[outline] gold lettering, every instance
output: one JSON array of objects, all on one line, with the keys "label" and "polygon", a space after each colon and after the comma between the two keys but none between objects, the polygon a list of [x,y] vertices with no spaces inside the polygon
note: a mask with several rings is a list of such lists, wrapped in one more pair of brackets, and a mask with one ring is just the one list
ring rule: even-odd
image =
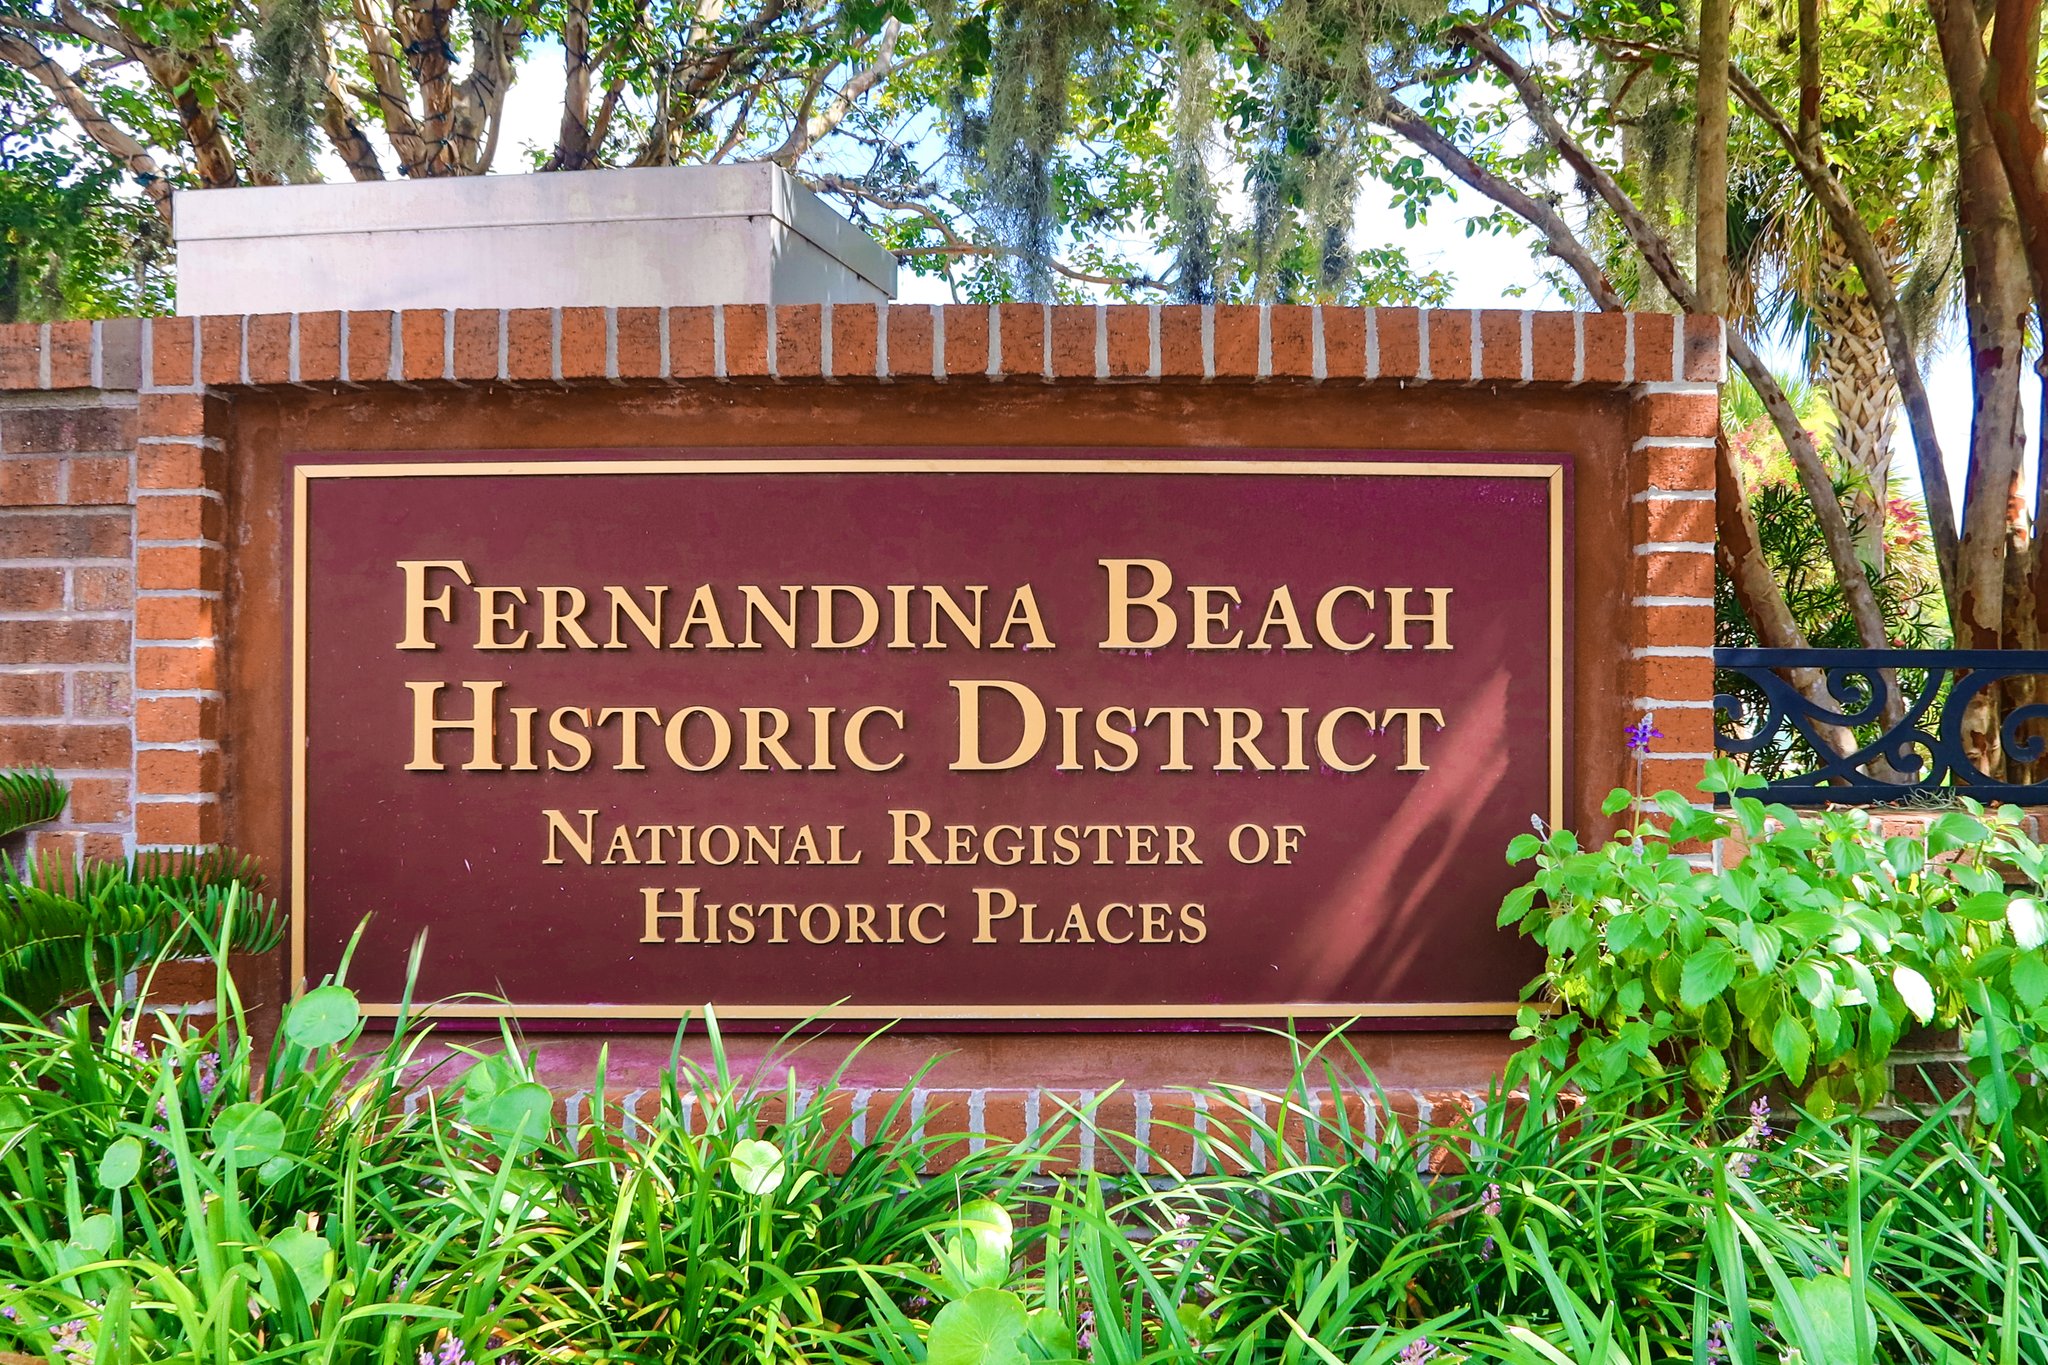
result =
[{"label": "gold lettering", "polygon": [[[1151,559],[1102,559],[1097,562],[1108,572],[1108,622],[1105,638],[1100,647],[1106,649],[1145,649],[1159,647],[1171,640],[1177,627],[1177,616],[1163,601],[1173,584],[1172,574],[1164,562]],[[1131,634],[1130,615],[1139,610],[1151,612],[1152,632],[1140,641]],[[1148,575],[1149,588],[1143,595],[1135,595],[1130,581],[1133,569],[1144,569]]]},{"label": "gold lettering", "polygon": [[1431,625],[1431,641],[1424,649],[1431,651],[1448,651],[1452,649],[1447,632],[1447,606],[1451,588],[1424,588],[1432,603],[1426,613],[1409,613],[1406,604],[1411,588],[1391,587],[1386,590],[1389,598],[1390,634],[1394,637],[1387,650],[1408,650],[1413,648],[1406,638],[1406,628],[1411,622],[1426,621]]},{"label": "gold lettering", "polygon": [[[481,650],[521,650],[526,647],[531,633],[522,628],[514,638],[507,640],[498,639],[498,626],[514,624],[517,605],[526,602],[524,589],[516,587],[483,586],[476,589],[481,614],[476,649]],[[497,599],[501,596],[510,600],[501,607]]]},{"label": "gold lettering", "polygon": [[1315,621],[1318,635],[1327,646],[1341,651],[1352,652],[1364,649],[1376,639],[1376,633],[1368,632],[1355,642],[1344,639],[1337,630],[1335,615],[1337,605],[1346,595],[1357,596],[1368,611],[1376,605],[1373,591],[1359,587],[1346,585],[1330,589],[1319,599],[1315,614]]},{"label": "gold lettering", "polygon": [[[955,771],[1003,771],[1015,768],[1029,761],[1043,744],[1047,731],[1045,708],[1035,693],[1023,684],[1001,680],[957,680],[949,683],[958,695],[958,745],[956,759],[948,767]],[[984,689],[998,689],[1008,694],[1017,705],[1023,724],[1022,734],[1011,754],[1000,760],[985,760],[980,752],[981,696]]]},{"label": "gold lettering", "polygon": [[1442,712],[1436,708],[1390,708],[1383,712],[1385,726],[1391,728],[1398,717],[1406,722],[1402,764],[1397,766],[1397,771],[1428,771],[1428,765],[1420,760],[1421,720],[1428,718],[1434,721],[1439,732],[1446,728]]},{"label": "gold lettering", "polygon": [[586,865],[591,864],[594,853],[594,817],[598,813],[596,809],[585,809],[578,812],[583,818],[583,828],[580,836],[560,810],[549,808],[542,811],[547,821],[547,854],[542,861],[544,865],[559,865],[565,861],[557,851],[557,835],[567,840],[571,851]]},{"label": "gold lettering", "polygon": [[429,681],[415,681],[405,683],[413,698],[413,757],[405,766],[406,771],[442,771],[444,766],[436,756],[436,738],[442,730],[468,730],[471,735],[472,755],[462,766],[465,771],[497,771],[503,767],[495,758],[496,721],[494,696],[505,685],[499,681],[461,683],[471,693],[472,713],[468,720],[440,719],[434,698],[446,684]]},{"label": "gold lettering", "polygon": [[404,574],[404,633],[397,647],[403,650],[431,650],[438,647],[427,637],[426,614],[431,610],[445,622],[453,623],[452,587],[444,587],[433,597],[426,596],[427,574],[436,569],[451,573],[467,586],[472,580],[466,562],[461,560],[401,560],[395,562]]}]

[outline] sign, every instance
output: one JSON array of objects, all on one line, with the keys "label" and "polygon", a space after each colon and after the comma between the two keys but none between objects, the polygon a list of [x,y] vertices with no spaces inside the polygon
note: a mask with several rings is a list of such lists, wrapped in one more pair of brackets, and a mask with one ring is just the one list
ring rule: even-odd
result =
[{"label": "sign", "polygon": [[648,458],[299,459],[294,484],[293,974],[300,990],[336,970],[353,933],[368,922],[348,976],[376,1013],[394,1013],[413,940],[427,935],[414,999],[457,998],[440,1013],[658,1025],[712,1002],[728,1020],[941,1020],[1044,1027],[1181,1027],[1282,1017],[1471,1020],[1505,1017],[1540,961],[1494,917],[1515,876],[1502,850],[1534,817],[1556,824],[1565,803],[1567,478],[1556,459],[1320,452],[1068,451],[985,450],[700,452]]}]

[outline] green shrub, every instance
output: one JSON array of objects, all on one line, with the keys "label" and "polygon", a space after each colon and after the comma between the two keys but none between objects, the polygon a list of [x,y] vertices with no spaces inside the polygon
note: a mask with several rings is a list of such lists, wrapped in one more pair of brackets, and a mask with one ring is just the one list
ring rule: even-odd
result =
[{"label": "green shrub", "polygon": [[[1980,1119],[2042,1121],[2048,1060],[2048,919],[2041,900],[2048,854],[2022,833],[2014,813],[1965,805],[1932,818],[1924,835],[1884,837],[1863,809],[1803,813],[1742,794],[1760,781],[1716,759],[1704,788],[1729,797],[1726,810],[1699,808],[1669,790],[1650,799],[1639,823],[1599,848],[1582,849],[1569,831],[1520,836],[1509,849],[1510,861],[1535,860],[1534,878],[1509,897],[1499,916],[1541,942],[1549,958],[1539,986],[1561,1013],[1525,1010],[1520,1024],[1554,1064],[1575,1046],[1598,1085],[1681,1070],[1699,1096],[1717,1099],[1736,1079],[1777,1071],[1823,1116],[1842,1105],[1873,1106],[1887,1089],[1886,1062],[1904,1032],[1916,1025],[1961,1033]],[[1739,839],[1741,862],[1702,872],[1673,847]],[[1634,799],[1618,789],[1606,805],[1615,814]],[[2017,894],[2007,888],[2008,871],[2026,883]]]}]

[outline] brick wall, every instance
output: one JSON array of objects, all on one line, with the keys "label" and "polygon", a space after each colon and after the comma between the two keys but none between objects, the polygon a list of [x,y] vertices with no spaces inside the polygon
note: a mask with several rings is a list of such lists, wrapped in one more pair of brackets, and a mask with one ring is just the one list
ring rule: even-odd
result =
[{"label": "brick wall", "polygon": [[33,832],[29,847],[44,856],[119,858],[130,850],[133,725],[130,623],[135,604],[133,481],[141,326],[130,322],[58,324],[17,330],[13,344],[0,350],[0,620],[0,766],[52,768],[71,785],[71,802],[61,821]]},{"label": "brick wall", "polygon": [[[60,851],[111,855],[136,846],[211,844],[225,835],[223,746],[228,743],[232,413],[242,395],[297,389],[432,394],[466,387],[745,386],[760,392],[818,384],[969,387],[989,384],[1278,386],[1309,396],[1324,387],[1435,387],[1507,395],[1524,388],[1621,396],[1630,410],[1628,477],[1634,631],[1614,652],[1582,648],[1581,669],[1620,668],[1632,719],[1652,712],[1662,733],[1647,768],[1652,786],[1690,787],[1711,749],[1714,436],[1724,355],[1719,321],[1668,315],[1290,307],[841,305],[329,313],[0,327],[0,765],[50,765],[74,781],[74,810],[39,842]],[[1279,1085],[1272,1063],[1223,1038],[1202,1046],[1207,1076],[1137,1074],[1103,1100],[1099,1126],[1183,1154],[1186,1128],[1211,1121],[1185,1084],[1200,1079]],[[913,1106],[938,1128],[1014,1135],[1102,1092],[988,1062],[989,1083],[950,1081],[919,1092]],[[1458,1052],[1459,1080],[1434,1082],[1417,1036],[1379,1035],[1376,1066],[1402,1057],[1383,1118],[1444,1119],[1471,1108],[1485,1048]],[[592,1103],[572,1045],[549,1080],[569,1108]],[[894,1091],[880,1076],[844,1099],[863,1126]],[[1113,1165],[1112,1144],[1084,1136],[1075,1153],[1083,1164]],[[1619,733],[1578,738],[1619,752]],[[915,1059],[882,1066],[900,1081]]]}]

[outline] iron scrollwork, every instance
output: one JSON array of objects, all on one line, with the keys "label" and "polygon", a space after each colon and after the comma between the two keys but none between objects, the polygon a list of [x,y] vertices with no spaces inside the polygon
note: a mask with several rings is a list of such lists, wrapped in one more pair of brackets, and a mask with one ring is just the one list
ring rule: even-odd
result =
[{"label": "iron scrollwork", "polygon": [[[1964,794],[1981,801],[2048,802],[2048,780],[2012,781],[2009,773],[1987,772],[1974,756],[1965,728],[1987,690],[2010,679],[2048,674],[2048,651],[1932,650],[1716,649],[1715,668],[1738,674],[1761,693],[1761,702],[1722,691],[1715,696],[1717,749],[1734,756],[1774,755],[1809,768],[1769,776],[1766,797],[1788,805],[1867,804]],[[2048,751],[2048,703],[2028,700],[2005,711],[1998,725],[1999,746],[2008,769],[2038,763]],[[1818,672],[1833,710],[1801,693],[1787,678],[1792,669]],[[1895,689],[1902,699],[1901,711],[1889,725],[1884,716]],[[1910,697],[1901,678],[1916,675],[1926,680]]]}]

